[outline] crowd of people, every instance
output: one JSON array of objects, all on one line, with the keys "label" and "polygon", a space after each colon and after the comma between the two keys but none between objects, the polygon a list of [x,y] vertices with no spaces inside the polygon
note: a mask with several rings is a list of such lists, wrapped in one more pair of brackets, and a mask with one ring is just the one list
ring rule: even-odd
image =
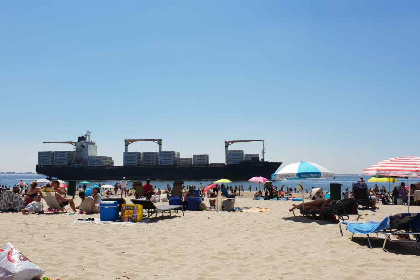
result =
[{"label": "crowd of people", "polygon": [[36,181],[31,182],[29,186],[28,186],[22,182],[10,188],[0,188],[0,211],[20,211],[24,214],[35,213],[40,213],[44,212],[44,209],[42,201],[43,197],[43,191],[53,192],[55,197],[61,208],[69,206],[73,212],[78,212],[88,214],[99,213],[99,205],[101,201],[100,188],[98,187],[93,188],[91,196],[86,197],[84,190],[79,190],[79,196],[82,200],[82,203],[78,206],[75,205],[74,199],[66,196],[66,192],[60,189],[60,182],[57,180],[53,180],[50,184],[40,187]]}]

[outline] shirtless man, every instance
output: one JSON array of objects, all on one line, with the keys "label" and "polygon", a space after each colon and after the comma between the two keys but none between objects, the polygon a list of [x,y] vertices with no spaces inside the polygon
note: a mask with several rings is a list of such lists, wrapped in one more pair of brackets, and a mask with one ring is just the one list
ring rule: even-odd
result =
[{"label": "shirtless man", "polygon": [[60,195],[59,190],[60,192],[59,187],[60,183],[58,180],[54,180],[51,184],[55,191],[55,195],[57,199],[60,204],[60,206],[64,208],[66,205],[70,205],[71,209],[75,212],[77,212],[76,207],[74,203],[73,199],[69,198],[65,198]]}]

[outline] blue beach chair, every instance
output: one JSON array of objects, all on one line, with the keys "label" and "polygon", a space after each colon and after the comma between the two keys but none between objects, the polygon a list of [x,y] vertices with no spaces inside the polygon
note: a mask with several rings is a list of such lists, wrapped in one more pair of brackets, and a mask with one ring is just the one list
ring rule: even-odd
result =
[{"label": "blue beach chair", "polygon": [[[379,237],[378,233],[383,233],[385,236],[383,246],[384,251],[388,240],[390,242],[413,243],[420,244],[420,213],[402,213],[387,217],[379,222],[367,222],[363,223],[355,222],[344,221],[339,224],[340,228],[341,235],[343,236],[341,225],[342,224],[346,225],[348,231],[352,232],[352,236],[351,239],[353,239],[354,234],[366,234],[368,242],[370,248],[372,248],[369,236],[374,233]],[[407,239],[393,240],[390,237],[394,235],[400,236],[405,235],[408,237]],[[411,234],[415,239],[409,239]]]},{"label": "blue beach chair", "polygon": [[235,198],[235,195],[229,195],[228,190],[225,188],[224,188],[220,191],[222,192],[222,196],[223,196],[227,198]]}]

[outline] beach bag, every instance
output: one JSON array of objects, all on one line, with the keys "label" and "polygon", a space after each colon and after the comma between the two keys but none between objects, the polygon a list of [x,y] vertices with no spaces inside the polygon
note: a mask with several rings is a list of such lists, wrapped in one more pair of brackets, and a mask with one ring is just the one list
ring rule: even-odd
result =
[{"label": "beach bag", "polygon": [[163,202],[168,202],[168,195],[165,193],[160,196],[160,201]]},{"label": "beach bag", "polygon": [[0,248],[0,279],[7,280],[23,280],[36,278],[40,278],[44,274],[44,270],[43,270],[28,259],[21,253],[10,243],[6,243],[6,245],[2,248]]}]

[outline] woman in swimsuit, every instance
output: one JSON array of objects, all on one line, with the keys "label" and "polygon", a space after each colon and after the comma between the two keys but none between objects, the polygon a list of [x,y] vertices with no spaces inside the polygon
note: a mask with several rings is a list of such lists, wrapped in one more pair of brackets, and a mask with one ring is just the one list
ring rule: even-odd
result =
[{"label": "woman in swimsuit", "polygon": [[40,194],[41,194],[41,190],[38,186],[37,182],[33,181],[30,185],[30,189],[27,192],[24,199],[25,203],[25,205],[27,205],[35,200],[36,197]]}]

